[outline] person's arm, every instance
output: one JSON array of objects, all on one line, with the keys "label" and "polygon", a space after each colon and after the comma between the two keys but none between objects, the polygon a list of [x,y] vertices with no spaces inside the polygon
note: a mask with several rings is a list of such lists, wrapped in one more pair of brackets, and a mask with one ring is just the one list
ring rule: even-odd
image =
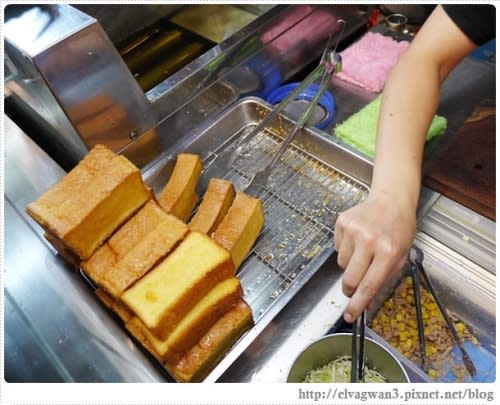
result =
[{"label": "person's arm", "polygon": [[351,297],[344,314],[345,321],[352,322],[370,302],[388,278],[403,267],[416,233],[416,213],[420,190],[422,159],[426,134],[439,103],[441,85],[450,72],[475,46],[450,19],[440,5],[429,17],[392,71],[384,88],[377,132],[376,152],[371,189],[366,201],[340,214],[335,227],[335,247],[338,252],[338,263],[345,271],[343,278],[343,293]]}]

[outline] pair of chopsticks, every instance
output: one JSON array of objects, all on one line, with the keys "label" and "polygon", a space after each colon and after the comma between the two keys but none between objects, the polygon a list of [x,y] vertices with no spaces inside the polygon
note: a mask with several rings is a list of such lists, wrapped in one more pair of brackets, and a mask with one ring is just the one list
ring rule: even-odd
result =
[{"label": "pair of chopsticks", "polygon": [[352,357],[351,366],[351,382],[353,383],[364,382],[365,356],[365,339],[366,317],[366,311],[363,311],[361,315],[356,319],[352,326],[352,336],[351,359]]}]

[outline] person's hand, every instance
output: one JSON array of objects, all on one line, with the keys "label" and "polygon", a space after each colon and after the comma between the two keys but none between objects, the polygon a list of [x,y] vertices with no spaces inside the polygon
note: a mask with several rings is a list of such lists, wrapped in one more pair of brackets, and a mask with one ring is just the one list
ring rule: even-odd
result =
[{"label": "person's hand", "polygon": [[337,220],[335,230],[335,248],[338,253],[338,265],[345,270],[343,277],[343,293],[351,298],[344,312],[344,319],[348,322],[353,322],[370,303],[379,290],[389,278],[399,271],[403,266],[414,240],[416,229],[416,215],[414,206],[406,201],[403,195],[370,195],[365,201],[341,214]]}]

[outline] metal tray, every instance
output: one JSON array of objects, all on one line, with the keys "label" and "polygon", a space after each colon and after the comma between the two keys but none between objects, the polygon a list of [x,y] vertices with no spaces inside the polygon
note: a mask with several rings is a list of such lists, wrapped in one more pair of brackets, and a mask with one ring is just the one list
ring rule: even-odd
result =
[{"label": "metal tray", "polygon": [[[206,382],[214,382],[245,349],[313,275],[334,251],[334,224],[339,213],[363,200],[367,194],[372,165],[368,160],[363,160],[348,148],[327,138],[314,129],[306,128],[299,133],[295,141],[285,153],[269,179],[267,188],[261,195],[266,216],[265,226],[253,249],[237,272],[244,290],[244,299],[252,308],[255,324],[233,347],[206,378]],[[203,129],[187,138],[185,143],[143,169],[144,180],[158,193],[169,177],[178,153],[186,151],[201,154],[205,169],[198,190],[201,196],[211,178],[216,176],[232,180],[238,190],[245,185],[254,171],[271,159],[293,121],[281,115],[276,122],[255,137],[229,170],[218,167],[218,156],[244,133],[254,127],[273,108],[260,99],[251,97],[239,101],[222,114],[211,121]]]}]

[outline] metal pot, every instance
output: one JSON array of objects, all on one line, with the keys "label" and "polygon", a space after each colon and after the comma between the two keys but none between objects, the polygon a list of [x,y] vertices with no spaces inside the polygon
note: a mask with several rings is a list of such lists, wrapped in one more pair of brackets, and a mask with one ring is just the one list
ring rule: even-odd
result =
[{"label": "metal pot", "polygon": [[[311,344],[300,353],[293,363],[286,382],[293,383],[297,383],[302,382],[308,371],[323,366],[336,359],[342,356],[351,354],[351,333],[337,333],[322,337]],[[402,365],[393,354],[379,343],[370,338],[366,337],[365,347],[366,353],[366,364],[368,368],[376,370],[384,376],[389,383],[409,383],[408,375]]]}]

